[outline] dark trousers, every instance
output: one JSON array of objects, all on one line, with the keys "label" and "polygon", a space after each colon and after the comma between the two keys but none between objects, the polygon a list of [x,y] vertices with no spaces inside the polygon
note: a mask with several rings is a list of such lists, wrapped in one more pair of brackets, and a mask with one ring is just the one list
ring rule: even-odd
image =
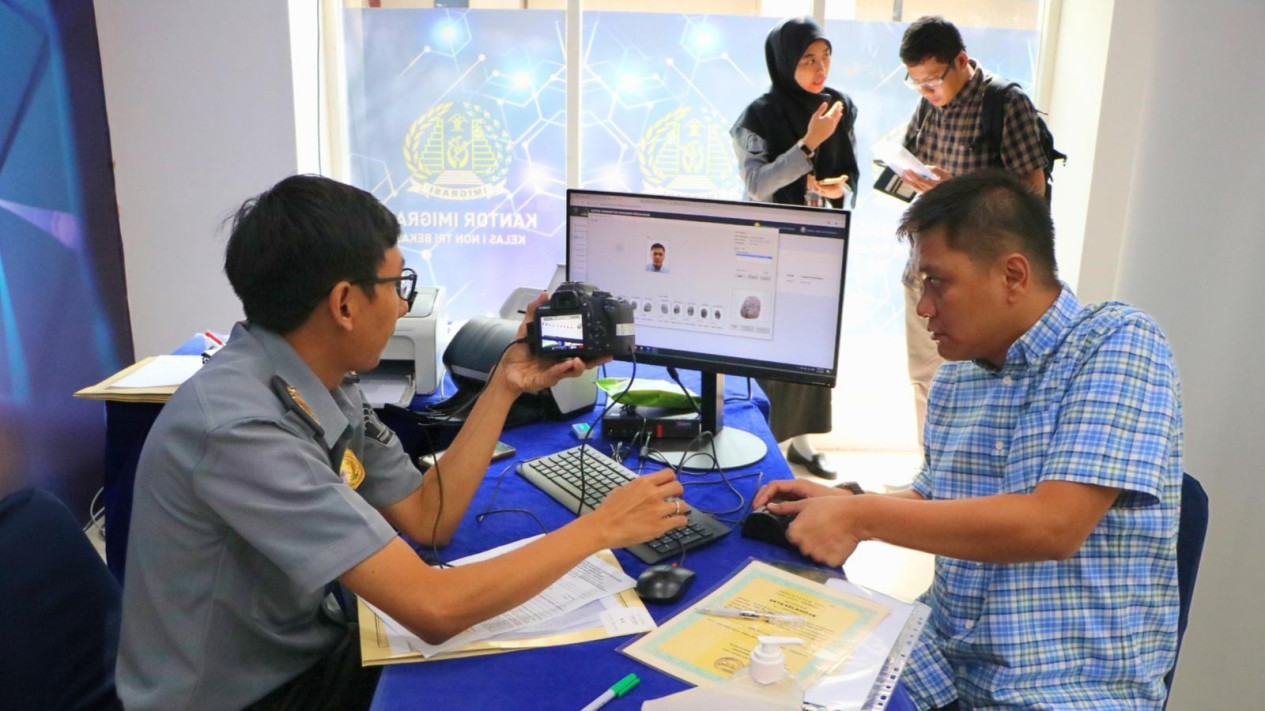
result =
[{"label": "dark trousers", "polygon": [[359,627],[351,624],[347,634],[331,652],[301,674],[248,707],[243,711],[367,711],[370,707],[381,671],[381,667],[362,667],[359,646]]}]

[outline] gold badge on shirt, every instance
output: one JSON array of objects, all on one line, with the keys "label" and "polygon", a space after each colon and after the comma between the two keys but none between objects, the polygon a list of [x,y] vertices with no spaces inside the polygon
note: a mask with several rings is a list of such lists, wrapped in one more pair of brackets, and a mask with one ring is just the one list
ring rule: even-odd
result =
[{"label": "gold badge on shirt", "polygon": [[363,465],[353,451],[349,449],[345,451],[340,471],[341,478],[346,483],[354,490],[358,488],[365,478],[365,471]]},{"label": "gold badge on shirt", "polygon": [[294,386],[287,384],[286,389],[291,398],[298,407],[315,422],[316,420],[315,414],[310,406],[302,397],[299,392]]}]

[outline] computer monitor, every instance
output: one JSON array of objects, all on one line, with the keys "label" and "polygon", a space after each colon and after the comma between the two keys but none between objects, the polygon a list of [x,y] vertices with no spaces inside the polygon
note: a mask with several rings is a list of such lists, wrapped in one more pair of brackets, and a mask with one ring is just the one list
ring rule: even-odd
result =
[{"label": "computer monitor", "polygon": [[770,204],[580,190],[567,190],[567,232],[568,280],[585,282],[627,300],[634,306],[637,362],[697,370],[702,373],[702,431],[714,433],[714,441],[693,442],[694,452],[670,450],[662,440],[654,446],[666,463],[691,468],[711,468],[713,450],[722,468],[743,467],[763,459],[768,447],[755,435],[723,426],[723,373],[834,387],[836,381],[840,326],[851,216],[845,211]]}]

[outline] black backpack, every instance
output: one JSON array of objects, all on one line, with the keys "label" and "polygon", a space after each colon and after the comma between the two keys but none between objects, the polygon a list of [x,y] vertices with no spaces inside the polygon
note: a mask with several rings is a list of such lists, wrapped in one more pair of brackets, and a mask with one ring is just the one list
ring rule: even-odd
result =
[{"label": "black backpack", "polygon": [[[984,93],[982,102],[981,123],[983,129],[978,140],[970,147],[976,151],[990,151],[990,164],[998,167],[1002,167],[1001,147],[1005,114],[1006,96],[1011,90],[1020,88],[1020,83],[1008,81],[987,73],[983,80]],[[1044,172],[1046,185],[1045,198],[1049,203],[1052,193],[1052,174],[1055,162],[1060,160],[1066,165],[1067,156],[1055,148],[1052,134],[1040,111],[1037,111],[1036,124],[1041,148],[1045,159]]]},{"label": "black backpack", "polygon": [[[978,139],[970,145],[971,150],[978,152],[989,151],[989,164],[995,167],[1003,167],[1001,152],[1005,114],[1006,98],[1009,91],[1022,87],[1018,82],[1008,82],[994,75],[985,74],[983,81],[984,91],[980,121],[983,128]],[[1045,196],[1048,204],[1052,194],[1052,174],[1055,161],[1066,163],[1067,156],[1054,147],[1053,136],[1039,110],[1036,121],[1039,140],[1045,159],[1044,171],[1046,182]],[[921,126],[931,105],[924,97],[920,103],[912,121]],[[914,152],[914,145],[906,145],[907,150]]]}]

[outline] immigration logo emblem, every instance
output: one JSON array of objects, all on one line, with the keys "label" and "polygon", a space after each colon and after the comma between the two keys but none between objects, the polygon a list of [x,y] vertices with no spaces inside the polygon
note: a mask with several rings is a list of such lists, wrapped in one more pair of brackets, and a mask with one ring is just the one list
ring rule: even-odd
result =
[{"label": "immigration logo emblem", "polygon": [[737,187],[736,166],[726,121],[713,109],[687,106],[676,109],[654,122],[639,141],[637,149],[638,162],[647,188],[655,192],[685,196],[720,197],[733,194]]},{"label": "immigration logo emblem", "polygon": [[512,142],[508,131],[500,121],[479,105],[469,102],[446,102],[433,107],[413,123],[404,141],[403,152],[410,175],[409,191],[428,197],[452,200],[472,200],[485,198],[506,192],[505,183],[512,157]]},{"label": "immigration logo emblem", "polygon": [[365,477],[365,470],[363,465],[359,459],[352,450],[348,449],[344,452],[343,461],[340,468],[340,479],[354,490],[358,489]]}]

